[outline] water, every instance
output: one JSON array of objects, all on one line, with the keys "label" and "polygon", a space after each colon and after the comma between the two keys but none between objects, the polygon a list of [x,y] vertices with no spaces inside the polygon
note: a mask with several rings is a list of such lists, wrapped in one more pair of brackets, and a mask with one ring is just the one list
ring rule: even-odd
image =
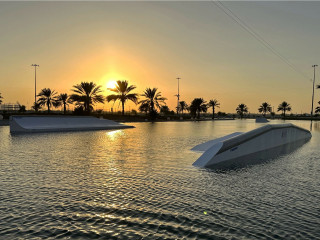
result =
[{"label": "water", "polygon": [[[11,136],[7,126],[0,127],[1,166],[0,199],[0,239],[171,239],[320,239],[320,151],[319,147],[320,133],[320,123],[314,123],[312,127],[312,139],[305,145],[289,155],[283,156],[265,163],[237,170],[222,172],[195,168],[191,164],[201,155],[188,150],[199,143],[237,131],[247,131],[263,125],[250,120],[237,121],[142,123],[132,123],[137,128],[110,132],[106,131],[55,133],[48,133]],[[310,122],[292,122],[297,125],[310,130]]]}]

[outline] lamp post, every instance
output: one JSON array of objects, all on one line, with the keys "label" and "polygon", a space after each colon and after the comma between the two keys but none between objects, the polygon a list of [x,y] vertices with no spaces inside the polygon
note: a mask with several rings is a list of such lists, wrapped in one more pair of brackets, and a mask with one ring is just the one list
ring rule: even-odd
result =
[{"label": "lamp post", "polygon": [[35,103],[34,107],[36,107],[36,94],[37,96],[36,91],[36,68],[40,66],[36,64],[32,64],[31,66],[35,68],[35,98],[34,105]]},{"label": "lamp post", "polygon": [[315,78],[315,67],[319,66],[317,65],[312,65],[312,66],[314,69],[314,74],[313,85],[312,100],[311,115],[311,117],[313,117],[313,113],[314,99],[314,92]]},{"label": "lamp post", "polygon": [[181,78],[179,77],[177,78],[176,78],[178,81],[178,94],[176,95],[177,97],[177,116],[179,113],[179,101],[180,97],[179,90],[179,81]]}]

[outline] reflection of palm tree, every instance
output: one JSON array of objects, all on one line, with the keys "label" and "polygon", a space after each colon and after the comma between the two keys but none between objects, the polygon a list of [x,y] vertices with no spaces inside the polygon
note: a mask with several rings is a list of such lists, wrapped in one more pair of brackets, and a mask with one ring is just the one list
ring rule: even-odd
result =
[{"label": "reflection of palm tree", "polygon": [[124,80],[125,81],[118,80],[116,85],[115,88],[108,88],[109,90],[114,92],[118,94],[114,94],[107,96],[107,101],[109,102],[113,100],[114,101],[119,100],[122,104],[122,115],[124,115],[124,106],[126,101],[130,100],[136,104],[137,104],[138,97],[138,94],[134,93],[128,93],[131,91],[135,89],[137,87],[133,85],[129,86],[128,83],[128,81]]},{"label": "reflection of palm tree", "polygon": [[290,104],[286,103],[288,102],[283,101],[280,105],[279,103],[278,110],[276,111],[282,111],[283,113],[284,119],[285,117],[286,110],[287,111],[291,111],[291,107]]},{"label": "reflection of palm tree", "polygon": [[191,102],[190,109],[192,115],[197,117],[199,120],[200,116],[201,111],[202,112],[206,112],[207,110],[207,105],[205,101],[204,102],[203,98],[196,98]]},{"label": "reflection of palm tree", "polygon": [[92,109],[93,111],[93,107],[94,103],[104,103],[104,98],[100,93],[102,92],[101,87],[92,82],[81,82],[81,84],[75,85],[74,84],[72,91],[76,93],[70,96],[70,100],[75,103],[78,107],[83,106],[85,111],[89,114]]},{"label": "reflection of palm tree", "polygon": [[56,102],[57,98],[57,92],[54,91],[56,90],[52,90],[49,88],[45,88],[40,91],[40,93],[36,96],[41,97],[37,100],[37,104],[38,102],[39,106],[43,106],[46,105],[48,109],[48,113],[50,113],[50,107]]},{"label": "reflection of palm tree", "polygon": [[219,104],[218,100],[214,99],[215,100],[210,100],[208,106],[211,107],[212,107],[213,112],[212,119],[214,119],[215,111],[216,106],[218,108],[220,108],[220,102]]},{"label": "reflection of palm tree", "polygon": [[142,105],[146,104],[147,107],[148,105],[148,110],[151,117],[151,118],[155,118],[156,114],[156,108],[160,109],[161,107],[161,106],[165,105],[165,100],[167,99],[161,96],[161,92],[157,92],[158,89],[156,88],[150,89],[152,88],[146,88],[146,89],[144,92],[141,96],[145,97],[146,99],[140,101],[139,104],[143,104]]},{"label": "reflection of palm tree", "polygon": [[181,111],[183,115],[183,111],[185,110],[188,110],[188,106],[186,102],[184,101],[180,101],[179,104],[179,108]]},{"label": "reflection of palm tree", "polygon": [[2,102],[3,97],[1,96],[1,92],[0,95],[0,105]]},{"label": "reflection of palm tree", "polygon": [[248,111],[248,106],[247,108],[246,104],[239,104],[237,108],[236,109],[237,113],[239,114],[241,119],[243,118],[244,113],[247,113]]},{"label": "reflection of palm tree", "polygon": [[65,94],[61,94],[59,95],[55,104],[56,107],[58,107],[62,105],[64,106],[64,114],[66,114],[66,107],[70,102],[70,101],[69,97],[67,93],[63,93]]},{"label": "reflection of palm tree", "polygon": [[258,110],[261,114],[262,111],[264,118],[266,114],[268,112],[272,113],[271,112],[272,108],[271,109],[271,105],[266,102],[262,103]]},{"label": "reflection of palm tree", "polygon": [[[320,106],[319,106],[315,108],[315,113],[319,113],[320,111]],[[320,101],[317,103],[320,104]]]}]

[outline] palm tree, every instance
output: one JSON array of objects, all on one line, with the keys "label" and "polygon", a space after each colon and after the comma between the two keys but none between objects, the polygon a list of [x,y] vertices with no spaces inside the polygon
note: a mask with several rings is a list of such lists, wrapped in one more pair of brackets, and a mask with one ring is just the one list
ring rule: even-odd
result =
[{"label": "palm tree", "polygon": [[215,115],[214,117],[215,113],[215,108],[217,108],[215,107],[220,108],[220,102],[219,104],[218,100],[214,99],[215,100],[210,100],[208,106],[211,107],[212,107],[213,112],[212,119],[214,119]]},{"label": "palm tree", "polygon": [[38,103],[33,103],[33,104],[31,108],[35,110],[35,112],[37,112],[43,107]]},{"label": "palm tree", "polygon": [[278,110],[276,111],[282,111],[283,113],[283,114],[285,120],[285,115],[286,111],[291,111],[291,107],[290,104],[286,103],[288,102],[283,101],[280,105],[279,103]]},{"label": "palm tree", "polygon": [[179,108],[181,111],[183,115],[183,111],[185,110],[188,110],[188,106],[186,102],[184,101],[180,101],[179,104]]},{"label": "palm tree", "polygon": [[271,105],[266,102],[262,103],[261,105],[258,109],[258,110],[261,114],[262,111],[264,118],[266,114],[268,112],[272,113],[271,112],[271,109],[272,111]]},{"label": "palm tree", "polygon": [[139,107],[139,111],[141,112],[145,112],[145,114],[147,114],[149,110],[149,107],[147,103],[143,103],[145,104],[141,104]]},{"label": "palm tree", "polygon": [[[320,106],[319,106],[315,108],[315,113],[319,113],[320,111]],[[317,103],[320,104],[320,101]]]},{"label": "palm tree", "polygon": [[2,100],[1,99],[3,99],[3,96],[2,98],[1,94],[0,92],[0,104],[2,104]]},{"label": "palm tree", "polygon": [[207,112],[207,103],[202,99],[204,98],[196,98],[191,102],[190,106],[190,110],[192,115],[197,117],[199,120],[200,116],[200,113],[203,112]]},{"label": "palm tree", "polygon": [[164,105],[162,107],[161,105],[160,112],[161,113],[163,113],[165,115],[169,115],[170,114],[170,110],[168,106]]},{"label": "palm tree", "polygon": [[48,113],[50,113],[50,107],[55,104],[55,103],[57,99],[57,92],[54,91],[56,90],[52,90],[49,88],[45,88],[40,91],[40,93],[36,96],[41,97],[37,100],[37,104],[38,102],[39,106],[43,106],[46,105],[48,109]]},{"label": "palm tree", "polygon": [[236,107],[236,112],[239,114],[241,119],[243,118],[244,113],[247,113],[248,111],[248,106],[247,108],[246,104],[239,104],[237,108]]},{"label": "palm tree", "polygon": [[26,112],[26,106],[25,105],[21,105],[18,101],[17,104],[19,107],[19,108],[18,112],[22,113]]},{"label": "palm tree", "polygon": [[70,101],[76,104],[77,106],[78,107],[83,106],[85,111],[89,114],[92,109],[93,111],[93,105],[96,103],[104,103],[104,99],[103,95],[99,94],[102,92],[100,84],[98,87],[95,83],[91,82],[81,82],[81,84],[75,85],[73,87],[72,92],[76,92],[70,96]]},{"label": "palm tree", "polygon": [[161,106],[165,105],[165,100],[167,100],[167,99],[161,96],[161,92],[157,92],[158,89],[156,88],[146,88],[146,89],[142,95],[140,95],[146,98],[146,99],[140,101],[139,104],[143,104],[142,105],[146,104],[147,107],[148,105],[148,110],[151,118],[154,119],[156,116],[156,112],[157,114],[156,108],[160,109],[161,107]]},{"label": "palm tree", "polygon": [[71,102],[67,93],[62,93],[64,94],[60,94],[57,98],[56,102],[54,104],[55,107],[58,107],[62,105],[64,106],[64,114],[66,114],[66,106],[70,104],[68,103],[72,103]]},{"label": "palm tree", "polygon": [[109,102],[113,100],[114,101],[119,100],[122,104],[122,115],[124,115],[124,108],[125,102],[129,100],[137,104],[138,98],[138,94],[134,93],[128,93],[130,92],[136,88],[137,87],[133,85],[129,86],[128,84],[128,81],[124,80],[123,81],[119,80],[118,79],[116,87],[114,88],[108,88],[109,90],[114,92],[118,94],[114,94],[107,96],[107,101]]}]

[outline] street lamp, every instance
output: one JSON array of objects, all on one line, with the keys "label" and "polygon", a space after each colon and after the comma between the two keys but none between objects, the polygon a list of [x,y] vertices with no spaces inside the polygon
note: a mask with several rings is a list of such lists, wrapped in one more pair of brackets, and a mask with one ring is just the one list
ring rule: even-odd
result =
[{"label": "street lamp", "polygon": [[312,100],[311,115],[312,118],[313,116],[313,112],[314,98],[314,92],[315,78],[315,67],[319,66],[317,65],[312,65],[312,66],[314,69],[314,74],[313,85]]},{"label": "street lamp", "polygon": [[179,77],[177,78],[176,78],[178,81],[178,94],[176,95],[177,97],[177,116],[179,113],[179,101],[180,97],[179,90],[179,81],[181,78]]},{"label": "street lamp", "polygon": [[36,94],[37,96],[36,91],[36,68],[40,66],[36,64],[32,64],[31,66],[35,68],[35,100],[34,105],[35,103],[34,107],[36,107]]}]

